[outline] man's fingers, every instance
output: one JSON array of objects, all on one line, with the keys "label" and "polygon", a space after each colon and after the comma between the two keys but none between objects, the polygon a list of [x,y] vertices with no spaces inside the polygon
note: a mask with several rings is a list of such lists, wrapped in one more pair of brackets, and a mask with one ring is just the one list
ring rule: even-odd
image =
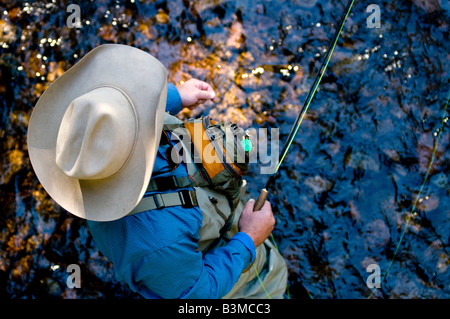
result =
[{"label": "man's fingers", "polygon": [[[217,97],[215,92],[211,85],[206,82],[196,79],[191,79],[192,83],[195,87],[199,89],[202,93],[197,93],[200,95],[196,97],[199,101],[201,99],[208,100],[212,100],[213,102],[217,102]],[[200,104],[204,103],[207,101],[199,103]]]},{"label": "man's fingers", "polygon": [[201,90],[197,92],[196,97],[198,101],[198,103],[204,103],[208,100],[211,100],[215,98],[215,93],[212,91],[207,91]]},{"label": "man's fingers", "polygon": [[197,79],[191,79],[182,84],[178,89],[182,102],[182,106],[188,108],[192,110],[196,108],[198,105],[206,103],[208,101],[218,102],[217,96],[211,86],[207,83]]},{"label": "man's fingers", "polygon": [[253,199],[249,199],[249,201],[245,204],[244,209],[244,210],[248,210],[247,209],[251,211],[253,211],[253,208],[255,204],[255,200]]},{"label": "man's fingers", "polygon": [[203,81],[195,79],[192,80],[196,81],[194,83],[195,86],[201,90],[208,91],[213,91],[212,87],[207,83]]},{"label": "man's fingers", "polygon": [[207,89],[206,90],[211,93],[211,97],[210,99],[214,102],[218,102],[218,98],[214,90],[209,84],[205,83],[207,85]]},{"label": "man's fingers", "polygon": [[266,209],[270,209],[271,211],[271,204],[270,202],[266,200],[264,204],[262,209],[260,210]]}]

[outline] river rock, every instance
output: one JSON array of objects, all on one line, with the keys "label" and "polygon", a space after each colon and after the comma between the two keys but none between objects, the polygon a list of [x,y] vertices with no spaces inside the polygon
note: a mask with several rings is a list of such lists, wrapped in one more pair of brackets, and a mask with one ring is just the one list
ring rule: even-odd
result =
[{"label": "river rock", "polygon": [[366,249],[370,250],[387,245],[390,239],[390,231],[388,227],[384,221],[380,219],[376,219],[365,226],[366,240]]},{"label": "river rock", "polygon": [[356,169],[360,169],[373,171],[378,172],[379,170],[379,163],[372,157],[363,153],[359,152],[352,152],[351,154],[346,156],[345,160],[345,164],[350,167]]},{"label": "river rock", "polygon": [[304,184],[311,188],[314,192],[316,194],[321,193],[325,191],[329,191],[333,188],[334,184],[334,182],[328,180],[318,175],[315,176],[306,178]]}]

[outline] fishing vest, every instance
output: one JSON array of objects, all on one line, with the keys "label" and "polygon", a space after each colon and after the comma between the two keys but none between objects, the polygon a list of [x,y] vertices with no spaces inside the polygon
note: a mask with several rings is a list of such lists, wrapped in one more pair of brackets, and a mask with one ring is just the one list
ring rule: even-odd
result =
[{"label": "fishing vest", "polygon": [[[144,197],[134,210],[130,214],[173,206],[180,206],[188,208],[198,206],[202,212],[202,224],[199,234],[198,250],[205,253],[214,248],[224,246],[239,231],[238,222],[244,207],[243,197],[246,190],[246,181],[242,177],[242,173],[248,169],[248,159],[242,141],[247,138],[243,130],[234,124],[227,125],[214,122],[208,117],[188,120],[184,123],[177,118],[166,113],[165,117],[161,143],[176,144],[167,148],[166,157],[170,165],[175,168],[182,160],[187,168],[188,176],[182,177],[154,177],[150,182],[146,192],[164,191],[168,193],[158,193]],[[270,241],[266,240],[263,244],[257,247],[255,259],[251,265],[241,273],[240,278],[224,298],[282,298],[287,284],[287,269],[284,260],[276,248]],[[193,191],[184,190],[188,187],[193,187]],[[168,138],[169,132],[173,143]]]}]

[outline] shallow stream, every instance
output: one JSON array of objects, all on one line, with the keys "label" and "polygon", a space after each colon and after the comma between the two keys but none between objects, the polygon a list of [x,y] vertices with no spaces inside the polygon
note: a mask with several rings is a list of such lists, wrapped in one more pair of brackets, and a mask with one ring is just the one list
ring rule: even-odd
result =
[{"label": "shallow stream", "polygon": [[[437,0],[372,1],[380,7],[380,28],[368,28],[368,2],[356,1],[321,83],[269,195],[277,218],[274,236],[280,251],[289,264],[289,298],[368,298],[442,298],[450,298],[450,189],[449,114],[444,112],[449,90],[450,51],[449,32],[449,2]],[[304,101],[346,4],[337,0],[153,1],[80,1],[82,28],[68,28],[68,1],[3,1],[0,5],[0,298],[140,298],[121,283],[116,281],[111,264],[97,251],[84,221],[71,216],[50,199],[39,183],[30,165],[26,142],[27,126],[33,106],[47,86],[93,48],[104,43],[121,43],[138,47],[156,56],[168,68],[170,81],[176,84],[194,77],[209,82],[219,95],[220,102],[207,104],[190,113],[181,113],[180,118],[210,114],[214,119],[232,121],[244,127],[279,129],[280,144],[284,142]],[[256,197],[269,176],[260,173],[260,165],[253,165],[247,176],[249,196]],[[71,264],[80,265],[83,276],[81,289],[71,289],[66,286],[67,268]],[[367,266],[377,264],[384,277],[379,288],[369,289]],[[433,156],[427,180],[426,173]]]}]

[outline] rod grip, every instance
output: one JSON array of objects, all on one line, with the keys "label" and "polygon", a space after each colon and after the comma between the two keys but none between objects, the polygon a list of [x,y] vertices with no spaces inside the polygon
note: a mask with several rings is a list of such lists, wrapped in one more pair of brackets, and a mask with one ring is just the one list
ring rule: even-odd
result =
[{"label": "rod grip", "polygon": [[263,188],[260,193],[258,197],[255,202],[254,206],[253,211],[260,211],[263,206],[266,200],[268,193],[268,191],[264,188]]}]

